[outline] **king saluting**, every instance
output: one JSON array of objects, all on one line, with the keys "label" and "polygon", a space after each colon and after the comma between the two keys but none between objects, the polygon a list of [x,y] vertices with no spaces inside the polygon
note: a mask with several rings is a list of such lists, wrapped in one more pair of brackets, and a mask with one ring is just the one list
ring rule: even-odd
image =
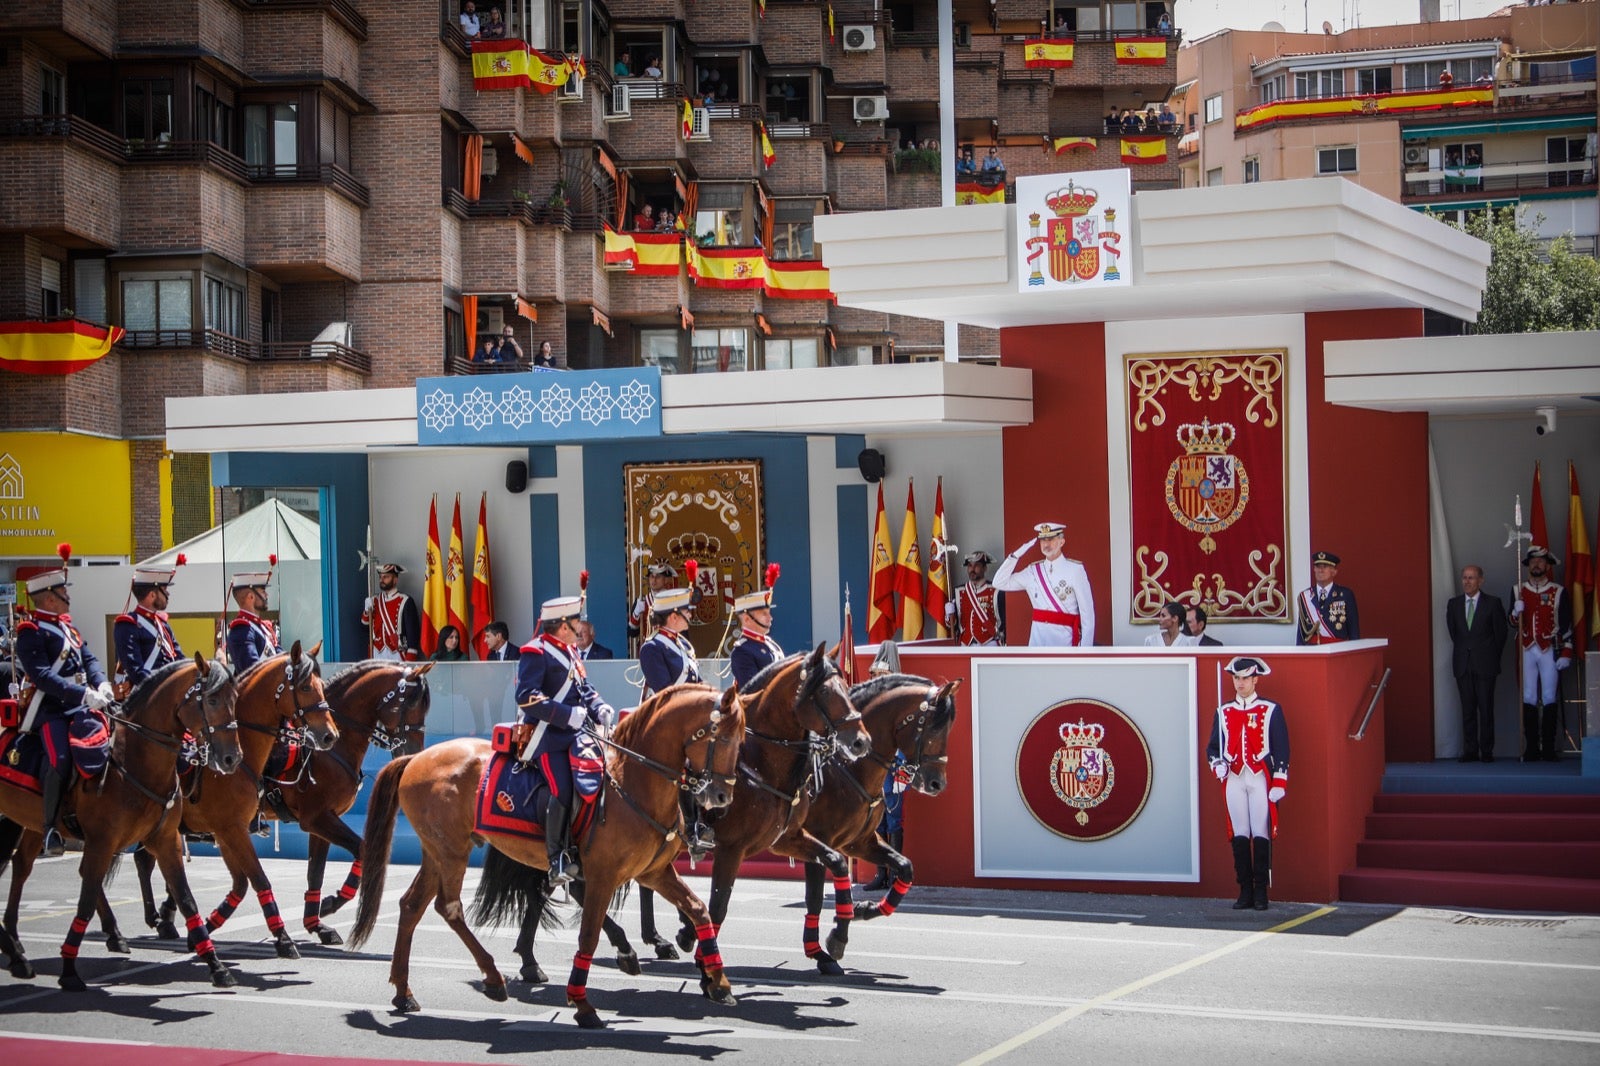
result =
[{"label": "king saluting", "polygon": [[[1003,591],[1027,592],[1033,609],[1029,646],[1090,646],[1093,642],[1095,622],[1093,599],[1086,570],[1082,563],[1063,556],[1065,525],[1046,521],[1033,527],[1037,536],[1006,557],[995,573],[994,587]],[[1021,559],[1037,543],[1045,559],[1019,570],[1018,565]]]}]

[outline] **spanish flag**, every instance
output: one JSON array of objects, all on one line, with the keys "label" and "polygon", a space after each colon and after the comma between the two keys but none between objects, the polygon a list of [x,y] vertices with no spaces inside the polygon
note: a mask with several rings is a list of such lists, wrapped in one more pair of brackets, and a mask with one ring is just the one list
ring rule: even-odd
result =
[{"label": "spanish flag", "polygon": [[776,162],[776,156],[766,128],[763,122],[759,126],[760,141],[763,163],[765,168],[769,168]]},{"label": "spanish flag", "polygon": [[674,233],[636,233],[627,236],[634,242],[635,265],[633,273],[640,276],[658,276],[677,277],[683,258],[682,252],[683,244],[681,234]]},{"label": "spanish flag", "polygon": [[1072,66],[1074,60],[1075,40],[1070,38],[1062,39],[1043,38],[1036,41],[1027,41],[1024,46],[1024,65],[1028,68],[1067,68]]},{"label": "spanish flag", "polygon": [[1351,115],[1394,114],[1449,110],[1468,107],[1493,106],[1494,88],[1467,88],[1463,89],[1432,89],[1372,95],[1362,95],[1301,100],[1281,100],[1259,105],[1239,113],[1235,120],[1236,129],[1245,129],[1278,121]]},{"label": "spanish flag", "polygon": [[542,93],[549,93],[564,84],[574,75],[581,77],[585,66],[581,57],[549,56],[532,49],[523,41],[511,39],[472,41],[472,57],[475,89],[479,91],[532,88]]},{"label": "spanish flag", "polygon": [[1123,137],[1120,141],[1120,158],[1123,163],[1136,164],[1152,164],[1166,162],[1168,157],[1167,140],[1164,136],[1142,136],[1140,137]]},{"label": "spanish flag", "polygon": [[1130,37],[1117,39],[1115,43],[1116,62],[1121,65],[1165,65],[1167,58],[1167,39],[1163,37]]},{"label": "spanish flag", "polygon": [[892,638],[895,627],[895,562],[884,504],[882,481],[878,485],[877,513],[871,551],[871,572],[869,593],[868,640],[877,644]]},{"label": "spanish flag", "polygon": [[421,652],[430,657],[438,648],[438,633],[447,625],[447,603],[448,593],[443,574],[442,553],[437,516],[437,498],[435,494],[430,503],[428,526],[428,539],[425,556],[426,563],[421,624]]},{"label": "spanish flag", "polygon": [[1587,630],[1586,617],[1595,586],[1595,573],[1574,463],[1569,459],[1569,528],[1565,572],[1570,597],[1574,648],[1581,652],[1585,647]]},{"label": "spanish flag", "polygon": [[1055,138],[1050,141],[1056,155],[1060,155],[1072,150],[1091,149],[1098,147],[1098,139],[1091,137],[1072,136]]},{"label": "spanish flag", "polygon": [[693,245],[689,246],[689,274],[698,287],[725,289],[762,289],[766,280],[766,261],[760,249],[729,247],[698,248]]},{"label": "spanish flag", "polygon": [[45,376],[64,376],[84,369],[104,357],[126,335],[124,328],[113,326],[98,326],[74,320],[48,322],[30,321],[0,322],[0,368],[14,372]]},{"label": "spanish flag", "polygon": [[456,627],[457,631],[465,636],[471,632],[468,626],[468,588],[467,563],[465,559],[460,507],[460,493],[456,497],[448,553],[445,558],[444,577],[448,595],[446,603],[447,624]]},{"label": "spanish flag", "polygon": [[976,182],[957,182],[955,201],[957,205],[1004,203],[1006,187],[1003,182],[991,186]]},{"label": "spanish flag", "polygon": [[795,299],[834,299],[828,269],[817,261],[777,261],[767,260],[764,294],[769,297]]},{"label": "spanish flag", "polygon": [[472,575],[472,584],[470,597],[474,627],[472,644],[480,660],[487,658],[486,628],[496,618],[492,590],[492,576],[486,514],[486,492],[481,496]]},{"label": "spanish flag", "polygon": [[619,233],[607,227],[604,233],[604,266],[609,269],[634,269],[638,262],[637,247],[635,237],[629,234]]},{"label": "spanish flag", "polygon": [[921,561],[914,496],[914,483],[908,482],[908,496],[895,572],[895,585],[900,597],[897,627],[901,632],[903,641],[921,640],[923,628],[924,575]]},{"label": "spanish flag", "polygon": [[945,518],[942,497],[942,476],[937,481],[935,505],[928,557],[928,579],[925,605],[925,624],[929,637],[948,638],[951,634],[946,622],[946,613],[951,601],[950,578],[948,564],[949,550],[946,540]]},{"label": "spanish flag", "polygon": [[693,109],[690,101],[686,98],[683,103],[681,118],[681,129],[682,139],[687,141],[691,138],[693,131]]},{"label": "spanish flag", "polygon": [[834,11],[831,3],[828,3],[826,9],[826,18],[830,43],[835,43],[836,39],[835,28],[835,20]]}]

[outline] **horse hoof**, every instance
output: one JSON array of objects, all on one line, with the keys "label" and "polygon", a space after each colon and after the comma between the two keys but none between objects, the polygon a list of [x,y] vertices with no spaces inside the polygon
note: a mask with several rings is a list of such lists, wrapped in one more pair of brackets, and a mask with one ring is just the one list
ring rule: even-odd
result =
[{"label": "horse hoof", "polygon": [[827,954],[835,960],[842,959],[845,955],[848,944],[847,939],[835,931],[828,936],[825,947]]},{"label": "horse hoof", "polygon": [[77,974],[63,974],[58,981],[59,985],[63,990],[71,992],[81,992],[86,991],[87,986],[83,980]]},{"label": "horse hoof", "polygon": [[323,946],[340,946],[344,944],[342,936],[333,928],[319,925],[315,932]]},{"label": "horse hoof", "polygon": [[420,1011],[420,1005],[412,995],[407,993],[393,997],[392,1004],[399,1013],[414,1013]]},{"label": "horse hoof", "polygon": [[127,955],[131,955],[131,946],[125,937],[119,933],[108,936],[106,943],[106,948],[108,952]]},{"label": "horse hoof", "polygon": [[217,988],[232,988],[237,986],[237,979],[231,970],[223,965],[211,974],[212,985]]},{"label": "horse hoof", "polygon": [[686,927],[681,927],[676,936],[676,940],[679,947],[684,951],[690,951],[695,947],[696,941],[696,936],[694,930]]},{"label": "horse hoof", "polygon": [[855,904],[855,920],[865,921],[873,919],[882,915],[878,901],[864,901]]},{"label": "horse hoof", "polygon": [[319,916],[325,918],[335,913],[343,906],[346,901],[342,896],[335,895],[331,897],[323,899],[320,905]]},{"label": "horse hoof", "polygon": [[843,976],[845,971],[832,957],[826,954],[821,954],[814,957],[820,975],[834,977]]},{"label": "horse hoof", "polygon": [[677,949],[669,942],[662,940],[655,944],[655,955],[658,960],[673,961],[680,959],[680,955]]},{"label": "horse hoof", "polygon": [[275,941],[276,954],[280,958],[290,960],[299,960],[301,956],[296,945],[292,940],[286,938]]},{"label": "horse hoof", "polygon": [[508,998],[508,993],[506,984],[503,981],[497,984],[485,983],[483,991],[487,998],[496,1002],[505,1002]]},{"label": "horse hoof", "polygon": [[25,959],[12,961],[9,970],[10,974],[15,978],[28,980],[36,978],[36,973],[30,961]]},{"label": "horse hoof", "polygon": [[531,962],[523,965],[519,974],[522,980],[531,984],[542,985],[547,984],[549,979],[547,974],[537,962]]},{"label": "horse hoof", "polygon": [[575,1015],[575,1020],[580,1028],[592,1030],[606,1029],[606,1024],[591,1007],[580,1007]]},{"label": "horse hoof", "polygon": [[732,1006],[737,1005],[737,1000],[735,996],[729,988],[719,988],[712,990],[708,997],[715,1003],[725,1006]]},{"label": "horse hoof", "polygon": [[638,976],[643,972],[636,952],[618,953],[617,960],[618,968],[622,973],[632,976]]},{"label": "horse hoof", "polygon": [[179,933],[172,921],[168,920],[161,920],[154,926],[157,938],[163,940],[175,940],[179,938]]}]

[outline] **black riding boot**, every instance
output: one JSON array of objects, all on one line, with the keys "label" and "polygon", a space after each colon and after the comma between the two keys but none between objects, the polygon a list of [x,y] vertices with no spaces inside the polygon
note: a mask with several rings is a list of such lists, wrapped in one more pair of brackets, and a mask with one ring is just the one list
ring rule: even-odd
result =
[{"label": "black riding boot", "polygon": [[688,792],[680,792],[680,806],[683,816],[685,828],[685,844],[689,848],[692,858],[697,861],[707,852],[715,848],[716,842],[713,830],[704,820],[704,813],[698,804]]},{"label": "black riding boot", "polygon": [[65,781],[61,773],[54,769],[46,768],[42,776],[43,816],[43,827],[44,841],[41,854],[47,857],[55,857],[64,854],[64,846],[60,833],[56,828],[65,790]]},{"label": "black riding boot", "polygon": [[1541,758],[1545,761],[1560,761],[1560,748],[1558,743],[1560,736],[1561,709],[1558,696],[1556,706],[1545,705],[1541,709]]},{"label": "black riding boot", "polygon": [[1270,863],[1271,843],[1268,838],[1252,838],[1253,856],[1253,908],[1258,911],[1266,911],[1269,907],[1268,891],[1270,878]]},{"label": "black riding boot", "polygon": [[1540,757],[1540,707],[1536,704],[1524,703],[1522,712],[1525,747],[1523,755],[1523,762],[1539,761]]},{"label": "black riding boot", "polygon": [[1231,839],[1236,878],[1240,891],[1237,899],[1231,908],[1235,910],[1251,909],[1254,903],[1254,886],[1252,870],[1251,838],[1236,836]]},{"label": "black riding boot", "polygon": [[567,808],[557,796],[552,795],[547,802],[544,825],[549,866],[548,883],[551,888],[559,887],[578,877],[580,872],[576,856],[570,854],[568,829],[569,817]]}]

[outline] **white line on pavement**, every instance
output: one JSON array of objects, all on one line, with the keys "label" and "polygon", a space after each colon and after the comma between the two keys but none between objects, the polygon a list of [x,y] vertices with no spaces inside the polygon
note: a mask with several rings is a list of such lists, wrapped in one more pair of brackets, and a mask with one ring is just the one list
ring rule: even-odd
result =
[{"label": "white line on pavement", "polygon": [[1559,963],[1485,958],[1439,957],[1418,955],[1322,950],[1307,950],[1311,954],[1350,958],[1362,958],[1433,963],[1527,967],[1585,971],[1600,971],[1600,965]]}]

